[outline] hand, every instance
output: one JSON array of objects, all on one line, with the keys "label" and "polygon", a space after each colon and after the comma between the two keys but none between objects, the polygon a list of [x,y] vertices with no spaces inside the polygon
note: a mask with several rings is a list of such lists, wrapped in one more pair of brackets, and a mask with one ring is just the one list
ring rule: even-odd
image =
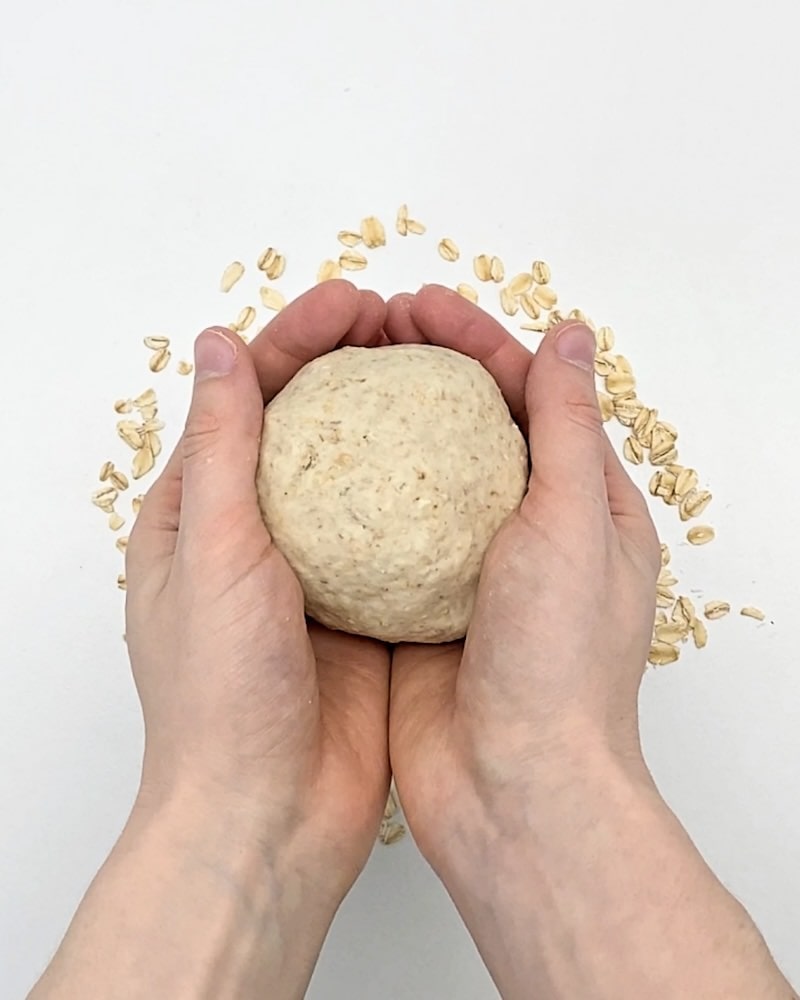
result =
[{"label": "hand", "polygon": [[203,333],[196,344],[196,383],[184,435],[161,476],[148,493],[130,539],[127,555],[127,636],[134,676],[145,715],[146,741],[140,805],[183,793],[216,804],[233,800],[263,821],[261,836],[288,846],[342,895],[365,863],[378,829],[389,781],[386,743],[389,657],[384,645],[305,623],[301,586],[272,542],[259,514],[255,484],[264,406],[309,360],[342,344],[370,346],[383,342],[384,303],[373,293],[359,293],[346,282],[329,282],[300,297],[272,321],[247,349],[237,337],[218,327]]},{"label": "hand", "polygon": [[430,286],[415,296],[392,299],[385,331],[394,342],[423,341],[463,351],[481,362],[495,377],[531,447],[532,469],[527,496],[494,538],[483,564],[475,607],[465,642],[443,646],[399,645],[393,654],[390,711],[390,756],[402,804],[415,839],[453,897],[503,997],[549,1000],[700,997],[729,998],[794,996],[745,911],[718,882],[660,796],[644,764],[639,743],[637,697],[652,632],[660,548],[644,499],[626,474],[603,432],[594,383],[594,336],[578,323],[565,323],[546,334],[534,358],[492,319],[451,291]]},{"label": "hand", "polygon": [[[622,468],[603,431],[592,373],[594,341],[588,329],[567,323],[546,335],[535,358],[486,314],[450,291],[432,285],[413,298],[404,295],[391,300],[386,334],[395,342],[423,341],[462,351],[480,361],[493,374],[523,432],[529,435],[533,469],[527,497],[493,540],[484,562],[477,599],[466,642],[446,646],[404,645],[393,655],[391,703],[391,757],[401,799],[415,837],[435,863],[446,843],[445,830],[466,821],[463,811],[481,802],[497,823],[497,799],[525,794],[538,771],[554,758],[574,758],[593,745],[635,760],[638,755],[637,694],[651,636],[660,549],[643,497]],[[558,356],[565,345],[580,355],[583,368]]]},{"label": "hand", "polygon": [[127,549],[127,642],[145,720],[145,751],[141,787],[125,830],[87,893],[58,952],[30,997],[251,996],[302,997],[334,912],[368,857],[378,830],[388,790],[387,733],[389,653],[382,644],[305,624],[302,590],[287,563],[273,545],[259,513],[255,483],[264,406],[305,363],[341,344],[371,346],[383,343],[384,302],[376,295],[337,280],[316,288],[290,305],[247,347],[226,329],[209,328],[197,340],[195,386],[185,432],[162,474],[146,496]]}]

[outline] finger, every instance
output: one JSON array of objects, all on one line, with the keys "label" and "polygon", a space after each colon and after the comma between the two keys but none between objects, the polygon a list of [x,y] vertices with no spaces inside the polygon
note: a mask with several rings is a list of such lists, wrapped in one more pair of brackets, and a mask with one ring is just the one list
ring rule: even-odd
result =
[{"label": "finger", "polygon": [[182,445],[180,441],[173,451],[159,476],[146,493],[139,513],[132,528],[126,553],[126,574],[129,585],[135,586],[140,573],[156,560],[168,558],[174,553],[179,525],[182,487]]},{"label": "finger", "polygon": [[264,400],[269,401],[281,390],[304,364],[335,348],[354,326],[359,318],[363,300],[357,289],[350,282],[334,279],[316,286],[290,303],[253,339],[249,349],[258,377]]},{"label": "finger", "polygon": [[429,343],[459,351],[479,361],[492,375],[499,386],[514,417],[521,426],[527,426],[525,386],[533,355],[499,323],[486,313],[454,291],[439,285],[428,285],[414,296],[410,309],[412,319]]},{"label": "finger", "polygon": [[604,432],[597,397],[594,374],[595,338],[590,329],[583,324],[571,322],[556,327],[547,334],[541,343],[530,371],[526,389],[527,408],[530,416],[529,435],[532,465],[531,488],[522,506],[524,512],[535,500],[536,491],[543,488],[557,498],[580,495],[595,500],[608,517],[605,473],[606,457]]},{"label": "finger", "polygon": [[412,293],[399,293],[391,298],[387,305],[387,315],[384,328],[389,341],[396,344],[411,343],[429,343],[427,339],[415,322],[411,314],[411,308],[414,298]]},{"label": "finger", "polygon": [[359,309],[358,314],[350,329],[339,342],[339,346],[379,346],[383,339],[383,327],[387,311],[387,307],[382,297],[375,292],[368,290],[359,290]]},{"label": "finger", "polygon": [[240,339],[225,329],[215,327],[204,331],[195,342],[195,382],[185,431],[182,438],[183,482],[179,537],[206,546],[213,545],[217,539],[231,541],[235,530],[242,529],[242,537],[252,538],[253,529],[266,536],[258,505],[255,482],[263,417],[263,400],[251,354]]}]

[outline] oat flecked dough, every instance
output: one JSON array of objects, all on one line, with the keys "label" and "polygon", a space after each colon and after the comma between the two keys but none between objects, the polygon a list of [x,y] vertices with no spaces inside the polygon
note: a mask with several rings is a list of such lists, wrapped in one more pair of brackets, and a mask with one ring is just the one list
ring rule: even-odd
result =
[{"label": "oat flecked dough", "polygon": [[391,641],[443,642],[462,637],[468,626],[484,552],[499,526],[519,504],[525,492],[528,472],[528,449],[492,376],[477,362],[455,351],[428,345],[396,345],[379,348],[346,347],[309,362],[267,406],[257,483],[262,514],[273,538],[302,583],[308,615],[331,628]]}]

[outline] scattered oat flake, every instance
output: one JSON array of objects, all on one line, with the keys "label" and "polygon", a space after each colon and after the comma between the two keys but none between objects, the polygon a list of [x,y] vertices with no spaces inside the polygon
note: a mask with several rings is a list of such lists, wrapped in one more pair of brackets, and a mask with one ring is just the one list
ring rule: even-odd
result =
[{"label": "scattered oat flake", "polygon": [[519,298],[520,304],[524,312],[533,319],[538,319],[541,314],[541,308],[534,300],[530,292],[525,292]]},{"label": "scattered oat flake", "polygon": [[454,241],[448,238],[444,238],[439,243],[437,248],[440,256],[445,260],[449,262],[454,262],[458,260],[460,256],[460,252]]},{"label": "scattered oat flake", "polygon": [[109,478],[112,485],[119,491],[126,491],[129,487],[129,481],[126,475],[119,470],[114,469]]},{"label": "scattered oat flake", "polygon": [[511,292],[509,287],[506,286],[500,290],[500,301],[501,307],[504,313],[509,316],[513,316],[519,311],[519,304],[516,298]]},{"label": "scattered oat flake", "polygon": [[614,349],[615,339],[613,329],[609,326],[601,326],[596,333],[596,338],[598,350],[605,352],[610,352]]},{"label": "scattered oat flake", "polygon": [[177,365],[177,370],[178,374],[183,376],[191,374],[193,371],[193,364],[185,360],[180,360]]},{"label": "scattered oat flake", "polygon": [[633,464],[642,464],[644,457],[644,450],[642,445],[636,437],[630,436],[624,440],[623,449],[623,454],[626,460]]},{"label": "scattered oat flake", "polygon": [[740,615],[746,617],[754,619],[758,621],[764,621],[766,618],[766,614],[759,608],[751,606],[745,606],[740,611]]},{"label": "scattered oat flake", "polygon": [[672,644],[664,642],[656,641],[651,645],[648,657],[648,661],[655,666],[667,665],[675,662],[679,659],[680,651],[678,647]]},{"label": "scattered oat flake", "polygon": [[120,415],[129,413],[132,411],[133,407],[132,401],[128,399],[119,399],[114,404],[114,411]]},{"label": "scattered oat flake", "polygon": [[533,284],[533,278],[531,274],[526,272],[520,272],[511,279],[507,286],[511,295],[516,297],[520,296],[530,290]]},{"label": "scattered oat flake", "polygon": [[491,280],[491,257],[487,254],[481,254],[473,258],[473,270],[479,281],[487,281]]},{"label": "scattered oat flake", "polygon": [[705,525],[698,525],[689,529],[687,533],[687,539],[692,545],[699,546],[707,544],[715,539],[715,532],[712,526]]},{"label": "scattered oat flake", "polygon": [[675,494],[682,498],[689,493],[696,489],[699,481],[697,472],[691,468],[683,468],[678,474],[675,486]]},{"label": "scattered oat flake", "polygon": [[243,308],[237,317],[236,322],[237,330],[240,332],[248,329],[255,319],[256,311],[254,307],[248,305]]},{"label": "scattered oat flake", "polygon": [[456,286],[457,293],[474,304],[478,304],[478,293],[476,289],[470,285],[465,283],[461,283]]},{"label": "scattered oat flake", "polygon": [[707,645],[708,637],[708,632],[705,623],[700,619],[695,619],[695,620],[692,626],[692,633],[695,645],[697,649],[702,649]]},{"label": "scattered oat flake", "polygon": [[685,636],[685,625],[675,622],[667,621],[661,624],[657,624],[654,630],[655,641],[670,644],[675,644],[681,641]]},{"label": "scattered oat flake", "polygon": [[142,447],[143,444],[141,431],[138,424],[133,420],[120,420],[117,424],[117,433],[127,445],[135,450]]},{"label": "scattered oat flake", "polygon": [[264,272],[269,280],[275,280],[281,277],[285,271],[286,263],[285,257],[281,253],[276,253],[274,259],[265,267]]},{"label": "scattered oat flake", "polygon": [[148,366],[153,373],[158,373],[164,370],[167,366],[171,358],[171,353],[166,346],[155,352],[150,359]]},{"label": "scattered oat flake", "polygon": [[545,261],[537,260],[533,262],[531,270],[533,280],[538,285],[548,285],[551,278],[551,271],[549,266]]},{"label": "scattered oat flake", "polygon": [[408,232],[408,208],[407,204],[402,204],[398,209],[395,224],[396,231],[402,236],[407,236]]},{"label": "scattered oat flake", "polygon": [[152,388],[148,388],[138,396],[132,400],[133,406],[139,409],[148,406],[154,405],[157,401],[156,390]]},{"label": "scattered oat flake", "polygon": [[361,243],[362,239],[361,234],[357,232],[345,230],[341,230],[337,235],[337,238],[340,243],[349,248],[352,248]]},{"label": "scattered oat flake", "polygon": [[490,262],[490,278],[496,283],[500,283],[504,280],[505,274],[505,269],[502,259],[496,256],[492,256]]},{"label": "scattered oat flake", "polygon": [[341,277],[341,266],[337,260],[327,259],[323,261],[318,270],[317,277],[317,282],[320,283]]},{"label": "scattered oat flake", "polygon": [[340,254],[339,261],[340,266],[345,270],[353,271],[362,270],[367,267],[367,258],[360,252],[353,250],[347,250]]},{"label": "scattered oat flake", "polygon": [[361,235],[364,245],[370,249],[374,249],[386,245],[386,236],[384,226],[378,218],[374,216],[368,216],[361,221],[360,229]]},{"label": "scattered oat flake", "polygon": [[409,234],[420,235],[424,235],[426,231],[425,225],[418,221],[413,219],[407,219],[407,231]]},{"label": "scattered oat flake", "polygon": [[680,504],[680,516],[682,520],[688,520],[703,513],[712,499],[712,493],[705,491],[691,490],[683,499]]},{"label": "scattered oat flake", "polygon": [[602,352],[600,352],[595,355],[594,366],[595,373],[601,377],[607,377],[615,373],[615,368],[612,356]]},{"label": "scattered oat flake", "polygon": [[157,336],[148,336],[144,337],[143,342],[147,348],[155,351],[159,351],[169,346],[170,342],[168,337],[159,335]]},{"label": "scattered oat flake", "polygon": [[541,320],[529,322],[520,325],[520,330],[541,333],[545,333],[548,328],[548,322]]},{"label": "scattered oat flake", "polygon": [[98,478],[100,482],[104,482],[108,480],[114,470],[114,463],[110,461],[105,461],[100,469]]},{"label": "scattered oat flake", "polygon": [[144,500],[144,495],[140,494],[132,499],[131,506],[132,506],[132,510],[135,515],[139,513]]},{"label": "scattered oat flake", "polygon": [[277,255],[276,249],[272,247],[268,247],[260,254],[257,260],[257,270],[265,271],[272,266]]},{"label": "scattered oat flake", "polygon": [[405,836],[406,830],[402,823],[387,823],[381,831],[380,840],[384,845],[389,846],[401,840]]},{"label": "scattered oat flake", "polygon": [[240,261],[234,261],[227,266],[223,272],[220,281],[220,290],[224,293],[228,293],[241,278],[245,272],[245,267]]},{"label": "scattered oat flake", "polygon": [[148,443],[144,445],[137,451],[132,463],[132,476],[134,480],[138,480],[148,473],[153,469],[155,462],[155,458],[151,445]]},{"label": "scattered oat flake", "polygon": [[716,600],[705,603],[704,609],[704,616],[709,620],[717,620],[725,616],[730,613],[731,606],[728,602]]},{"label": "scattered oat flake", "polygon": [[557,295],[553,289],[546,285],[539,285],[531,292],[533,300],[545,310],[550,310],[557,304]]},{"label": "scattered oat flake", "polygon": [[126,551],[128,544],[128,536],[122,536],[117,538],[115,543],[116,547],[119,551],[123,553]]},{"label": "scattered oat flake", "polygon": [[112,531],[116,531],[125,525],[125,520],[121,515],[116,512],[112,512],[109,517],[108,525]]},{"label": "scattered oat flake", "polygon": [[127,583],[125,574],[119,574],[117,578],[117,585],[119,589],[123,591],[127,589]]},{"label": "scattered oat flake", "polygon": [[597,391],[598,403],[603,421],[606,422],[610,420],[614,415],[614,401],[607,393]]},{"label": "scattered oat flake", "polygon": [[637,417],[642,407],[642,403],[634,395],[618,395],[614,397],[614,410],[616,418],[623,426],[632,427],[635,423]]},{"label": "scattered oat flake", "polygon": [[613,395],[623,394],[634,390],[636,384],[633,375],[625,372],[617,371],[612,371],[606,378],[606,388],[609,393]]},{"label": "scattered oat flake", "polygon": [[267,286],[262,286],[259,292],[261,301],[265,308],[276,311],[280,311],[285,307],[286,303],[285,299],[281,292],[274,288]]},{"label": "scattered oat flake", "polygon": [[398,812],[399,808],[396,792],[393,786],[391,787],[388,795],[383,817],[387,821],[392,819]]},{"label": "scattered oat flake", "polygon": [[93,504],[106,512],[110,513],[118,497],[118,491],[112,486],[107,486],[94,492],[91,496],[91,500]]}]

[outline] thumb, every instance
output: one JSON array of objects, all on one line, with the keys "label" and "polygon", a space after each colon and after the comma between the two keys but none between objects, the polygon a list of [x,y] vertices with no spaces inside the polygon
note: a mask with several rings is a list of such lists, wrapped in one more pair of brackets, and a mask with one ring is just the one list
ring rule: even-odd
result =
[{"label": "thumb", "polygon": [[596,342],[593,332],[584,324],[571,322],[556,327],[548,333],[540,345],[531,367],[526,387],[526,405],[529,416],[529,436],[532,465],[532,484],[564,498],[577,491],[584,495],[606,497],[604,472],[605,458],[603,426],[598,404],[594,373]]},{"label": "thumb", "polygon": [[231,529],[256,524],[263,530],[258,507],[255,479],[258,460],[264,405],[251,355],[241,340],[224,328],[212,327],[200,334],[195,343],[195,379],[192,399],[183,438],[183,488],[181,501],[180,534],[212,543],[217,537],[229,535]]}]

